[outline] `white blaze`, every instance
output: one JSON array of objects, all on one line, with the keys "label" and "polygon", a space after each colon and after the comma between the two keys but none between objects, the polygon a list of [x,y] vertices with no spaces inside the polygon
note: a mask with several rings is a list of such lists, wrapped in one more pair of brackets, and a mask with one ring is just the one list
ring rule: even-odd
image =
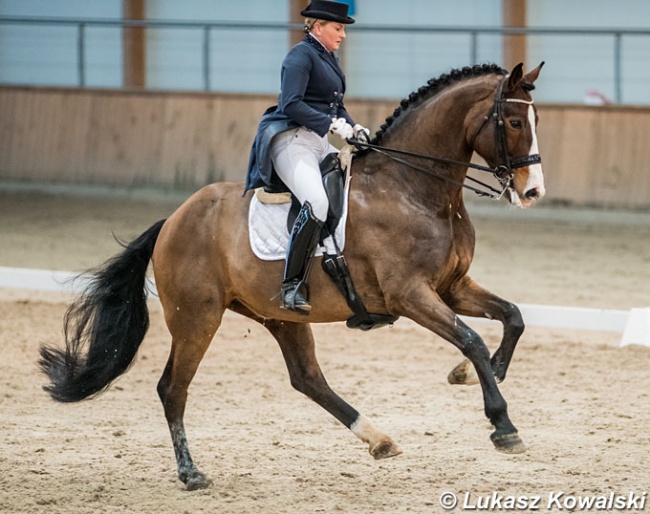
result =
[{"label": "white blaze", "polygon": [[[540,198],[545,195],[545,190],[544,181],[541,163],[529,165],[529,175],[525,190],[528,191],[534,188],[538,189]],[[528,155],[532,155],[539,154],[534,108],[531,104],[528,108],[528,117],[529,123],[532,133],[532,143]]]}]

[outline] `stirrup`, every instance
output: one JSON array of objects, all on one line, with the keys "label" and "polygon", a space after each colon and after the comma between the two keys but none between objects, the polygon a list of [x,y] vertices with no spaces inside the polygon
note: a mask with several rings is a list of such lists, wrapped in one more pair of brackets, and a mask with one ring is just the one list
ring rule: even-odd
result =
[{"label": "stirrup", "polygon": [[299,288],[303,285],[303,280],[291,280],[282,284],[281,289],[281,303],[280,308],[307,315],[311,310],[311,306],[301,293]]}]

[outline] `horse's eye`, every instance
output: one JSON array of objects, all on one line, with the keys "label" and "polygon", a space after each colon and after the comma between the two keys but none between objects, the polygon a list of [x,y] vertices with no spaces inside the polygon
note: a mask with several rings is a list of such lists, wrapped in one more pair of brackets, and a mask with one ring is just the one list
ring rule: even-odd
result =
[{"label": "horse's eye", "polygon": [[521,120],[510,120],[510,124],[512,128],[519,129],[523,128],[522,127],[522,123]]}]

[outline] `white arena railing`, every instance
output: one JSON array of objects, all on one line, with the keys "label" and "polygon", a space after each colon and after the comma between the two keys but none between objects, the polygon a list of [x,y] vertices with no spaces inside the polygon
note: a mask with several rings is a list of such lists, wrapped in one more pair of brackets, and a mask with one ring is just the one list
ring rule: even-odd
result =
[{"label": "white arena railing", "polygon": [[[540,305],[519,304],[526,325],[552,328],[614,332],[621,334],[621,346],[633,344],[650,346],[650,307],[636,308],[629,310],[618,310]],[[0,288],[33,290],[38,291],[71,293],[80,292],[85,284],[83,277],[74,280],[78,274],[72,272],[19,268],[0,267]],[[472,323],[479,321],[494,323],[499,322],[475,318],[471,318]],[[155,286],[151,280],[150,288],[155,294]]]}]

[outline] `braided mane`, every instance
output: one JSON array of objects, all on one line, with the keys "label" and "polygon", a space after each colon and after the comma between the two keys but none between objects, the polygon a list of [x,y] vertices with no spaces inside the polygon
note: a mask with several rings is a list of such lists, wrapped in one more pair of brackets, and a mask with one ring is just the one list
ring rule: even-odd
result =
[{"label": "braided mane", "polygon": [[378,144],[383,136],[397,118],[405,111],[413,107],[418,105],[434,96],[447,87],[464,79],[472,77],[476,77],[491,74],[507,75],[507,71],[495,64],[485,64],[481,65],[467,66],[460,69],[455,69],[434,79],[430,79],[425,86],[421,87],[402,100],[391,116],[387,117],[384,123],[379,131],[377,131],[371,143]]}]

